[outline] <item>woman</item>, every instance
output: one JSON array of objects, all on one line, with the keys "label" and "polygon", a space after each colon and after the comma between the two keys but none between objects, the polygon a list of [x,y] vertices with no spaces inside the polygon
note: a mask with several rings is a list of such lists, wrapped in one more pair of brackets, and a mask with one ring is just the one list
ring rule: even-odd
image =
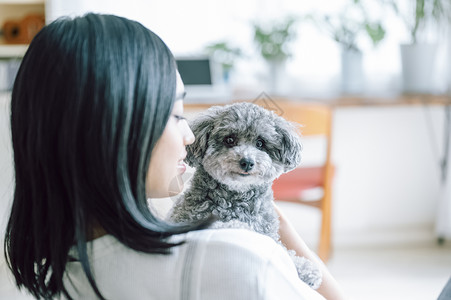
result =
[{"label": "woman", "polygon": [[[153,33],[138,23],[116,16],[89,14],[75,19],[60,19],[45,27],[32,41],[20,67],[13,89],[11,107],[11,124],[16,182],[13,205],[5,239],[6,258],[19,287],[24,287],[37,298],[114,299],[321,299],[320,295],[298,280],[296,272],[285,252],[267,237],[243,230],[199,230],[209,225],[208,219],[203,224],[170,225],[155,217],[148,209],[147,197],[167,197],[175,178],[184,172],[185,146],[193,142],[194,137],[182,115],[184,88],[171,53],[164,43]],[[338,298],[340,293],[326,273],[322,289]],[[287,230],[288,238],[308,254],[309,250]]]}]

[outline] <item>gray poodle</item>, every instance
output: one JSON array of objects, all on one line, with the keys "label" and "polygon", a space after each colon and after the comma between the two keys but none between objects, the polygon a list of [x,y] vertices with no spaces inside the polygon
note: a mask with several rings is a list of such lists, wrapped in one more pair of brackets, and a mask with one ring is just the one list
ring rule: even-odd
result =
[{"label": "gray poodle", "polygon": [[[212,107],[192,121],[190,125],[196,138],[195,142],[187,147],[188,154],[185,160],[189,165],[196,168],[190,187],[183,196],[178,198],[168,217],[172,222],[191,222],[205,219],[213,215],[219,219],[213,227],[244,227],[269,236],[282,245],[278,235],[279,221],[273,203],[272,183],[278,176],[295,168],[300,162],[301,145],[295,126],[273,112],[251,103],[237,103],[229,105]],[[300,279],[316,290],[320,285],[322,277],[318,267],[306,258],[297,256],[293,250],[287,250],[296,266]]]}]

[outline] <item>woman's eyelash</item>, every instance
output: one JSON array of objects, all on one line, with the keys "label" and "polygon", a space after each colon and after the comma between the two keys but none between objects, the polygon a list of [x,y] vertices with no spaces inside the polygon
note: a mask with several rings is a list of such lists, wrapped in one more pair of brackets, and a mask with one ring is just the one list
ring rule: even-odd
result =
[{"label": "woman's eyelash", "polygon": [[176,114],[172,115],[178,120],[186,120],[186,118],[180,115],[174,115]]}]

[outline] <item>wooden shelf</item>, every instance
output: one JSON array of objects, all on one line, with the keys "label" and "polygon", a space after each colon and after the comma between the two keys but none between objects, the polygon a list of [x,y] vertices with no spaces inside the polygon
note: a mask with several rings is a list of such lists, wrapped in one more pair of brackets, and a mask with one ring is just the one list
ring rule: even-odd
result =
[{"label": "wooden shelf", "polygon": [[45,0],[0,0],[0,5],[22,5],[39,4],[45,4]]},{"label": "wooden shelf", "polygon": [[[400,93],[389,97],[381,97],[368,95],[356,96],[350,96],[336,95],[336,97],[324,98],[320,98],[298,97],[294,96],[288,97],[269,96],[264,101],[288,101],[301,102],[306,104],[311,103],[321,103],[329,106],[336,107],[376,107],[399,106],[413,106],[426,105],[447,106],[451,106],[451,95],[441,94],[404,94]],[[193,101],[189,102],[192,105],[196,105],[203,108],[207,108],[214,104],[226,104],[241,101],[248,101],[253,102],[257,100],[255,98],[241,97],[234,95],[233,99],[226,103],[205,103]]]},{"label": "wooden shelf", "polygon": [[[45,15],[45,10],[46,0],[0,0],[0,29],[6,21],[15,20],[21,20],[26,16],[30,14],[41,14]],[[8,44],[0,34],[0,59],[15,58],[22,58],[24,55],[29,45],[23,44]]]},{"label": "wooden shelf", "polygon": [[0,59],[9,58],[19,58],[23,57],[25,53],[28,48],[28,45],[16,45],[10,44],[12,45],[4,44],[0,44]]},{"label": "wooden shelf", "polygon": [[393,97],[373,97],[369,96],[357,97],[339,97],[330,103],[332,105],[341,107],[346,106],[399,106],[422,105],[451,105],[451,96],[449,95],[418,94],[400,94]]}]

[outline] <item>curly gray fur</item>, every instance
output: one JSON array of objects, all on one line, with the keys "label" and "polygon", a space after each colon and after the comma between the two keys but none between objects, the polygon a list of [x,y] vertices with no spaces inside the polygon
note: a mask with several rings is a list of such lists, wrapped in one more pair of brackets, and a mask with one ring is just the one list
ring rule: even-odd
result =
[{"label": "curly gray fur", "polygon": [[[190,124],[197,140],[187,148],[188,153],[187,162],[196,169],[190,187],[183,196],[179,197],[168,215],[170,220],[177,223],[203,220],[213,215],[219,219],[213,224],[213,228],[246,228],[271,237],[287,250],[295,265],[300,279],[316,290],[323,280],[319,268],[309,260],[303,257],[296,256],[295,251],[286,249],[279,239],[279,219],[273,205],[272,181],[283,173],[295,168],[299,164],[301,146],[294,125],[271,112],[251,103],[239,103],[220,107],[213,107]],[[252,161],[252,166],[242,165],[242,158]],[[233,137],[233,145],[231,146],[225,142],[228,137]]]}]

